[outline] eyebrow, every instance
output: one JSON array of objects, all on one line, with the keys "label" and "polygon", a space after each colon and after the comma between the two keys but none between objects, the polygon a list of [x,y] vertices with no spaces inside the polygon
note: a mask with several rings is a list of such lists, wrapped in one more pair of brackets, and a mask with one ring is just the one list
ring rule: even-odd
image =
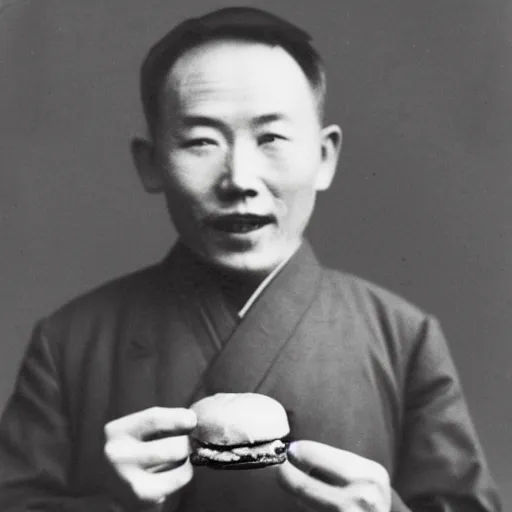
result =
[{"label": "eyebrow", "polygon": [[[188,115],[181,118],[180,123],[184,128],[190,128],[200,126],[204,126],[221,129],[225,126],[224,122],[218,119],[206,116],[198,115]],[[255,126],[259,126],[279,121],[285,121],[288,119],[286,115],[278,113],[271,113],[258,116],[252,120],[251,124]]]},{"label": "eyebrow", "polygon": [[259,116],[253,120],[253,124],[257,126],[274,122],[281,121],[285,121],[289,119],[286,115],[278,113],[270,113],[272,114],[267,114]]},{"label": "eyebrow", "polygon": [[179,123],[184,127],[189,128],[199,126],[206,126],[215,128],[220,129],[225,125],[219,120],[206,116],[189,115],[181,118]]}]

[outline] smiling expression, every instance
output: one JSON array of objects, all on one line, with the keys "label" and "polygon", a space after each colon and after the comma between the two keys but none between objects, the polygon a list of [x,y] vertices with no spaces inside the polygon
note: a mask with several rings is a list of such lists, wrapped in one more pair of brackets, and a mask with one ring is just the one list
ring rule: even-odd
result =
[{"label": "smiling expression", "polygon": [[208,42],[185,52],[173,66],[161,91],[161,111],[154,142],[141,141],[133,146],[135,162],[147,191],[164,193],[170,214],[182,241],[191,249],[211,262],[227,269],[265,275],[298,248],[314,207],[316,192],[329,187],[335,170],[341,138],[338,126],[321,127],[315,93],[298,63],[282,48],[259,43],[230,40]]}]

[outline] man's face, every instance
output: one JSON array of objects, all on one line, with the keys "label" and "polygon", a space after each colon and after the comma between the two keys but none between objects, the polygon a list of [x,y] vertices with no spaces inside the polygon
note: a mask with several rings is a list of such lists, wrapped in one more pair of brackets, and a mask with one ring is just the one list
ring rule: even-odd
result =
[{"label": "man's face", "polygon": [[149,158],[141,158],[134,146],[137,165],[147,189],[152,192],[163,192],[173,221],[182,241],[191,249],[211,262],[225,268],[257,275],[267,274],[298,247],[313,209],[317,191],[328,187],[335,169],[340,141],[339,129],[334,126],[321,129],[314,92],[300,67],[290,55],[281,48],[257,43],[234,41],[214,41],[188,51],[173,66],[162,92],[159,128]]}]

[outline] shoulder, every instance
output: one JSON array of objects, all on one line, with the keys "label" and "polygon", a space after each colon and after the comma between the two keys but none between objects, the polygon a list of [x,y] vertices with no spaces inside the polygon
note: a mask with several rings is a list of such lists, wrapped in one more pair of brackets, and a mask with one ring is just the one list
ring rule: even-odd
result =
[{"label": "shoulder", "polygon": [[52,349],[58,352],[65,347],[72,350],[79,350],[79,346],[85,349],[91,340],[103,337],[110,339],[115,336],[115,332],[120,326],[128,324],[133,315],[151,306],[166,289],[171,284],[162,278],[161,264],[155,264],[110,280],[73,298],[45,317],[37,324],[42,336],[46,338]]},{"label": "shoulder", "polygon": [[357,325],[369,334],[371,338],[391,351],[406,357],[413,351],[415,346],[420,342],[431,324],[437,324],[437,320],[431,315],[405,298],[372,282],[350,273],[329,269],[323,269],[323,287],[330,300],[330,307],[336,310],[336,314],[343,316],[345,322],[350,322]]},{"label": "shoulder", "polygon": [[50,319],[62,320],[79,316],[99,315],[116,311],[134,302],[140,301],[142,297],[157,291],[160,280],[158,279],[159,271],[159,265],[152,265],[109,280],[71,299],[49,315]]},{"label": "shoulder", "polygon": [[325,268],[323,272],[324,280],[327,286],[343,305],[352,311],[362,314],[368,314],[386,317],[398,317],[413,323],[421,322],[430,315],[421,308],[402,296],[368,280],[347,272]]}]

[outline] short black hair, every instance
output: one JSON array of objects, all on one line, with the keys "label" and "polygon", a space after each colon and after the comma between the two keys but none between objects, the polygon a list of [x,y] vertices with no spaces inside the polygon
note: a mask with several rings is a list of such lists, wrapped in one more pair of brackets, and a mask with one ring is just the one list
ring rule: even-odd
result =
[{"label": "short black hair", "polygon": [[149,50],[141,66],[140,79],[141,98],[146,120],[150,134],[154,136],[158,120],[160,92],[168,74],[175,62],[188,50],[212,40],[235,39],[258,42],[281,47],[290,54],[302,69],[316,95],[319,117],[323,119],[326,85],[324,65],[321,57],[311,43],[311,38],[308,33],[287,21],[261,9],[246,7],[230,7],[217,10],[200,17],[187,19],[172,29]]}]

